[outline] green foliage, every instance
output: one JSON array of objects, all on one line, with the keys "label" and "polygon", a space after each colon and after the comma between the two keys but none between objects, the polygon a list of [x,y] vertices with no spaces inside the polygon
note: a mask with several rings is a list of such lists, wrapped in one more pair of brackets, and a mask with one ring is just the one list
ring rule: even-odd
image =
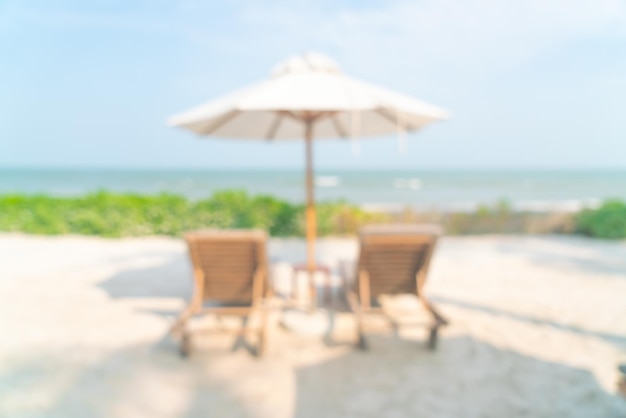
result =
[{"label": "green foliage", "polygon": [[575,218],[576,230],[580,233],[594,237],[612,239],[622,239],[626,238],[626,203],[618,200],[609,200],[596,209],[587,209],[580,212]]},{"label": "green foliage", "polygon": [[488,205],[481,205],[473,212],[455,212],[445,214],[440,221],[444,226],[445,231],[450,234],[462,235],[469,234],[490,234],[525,233],[529,230],[530,217],[527,213],[512,211],[510,201],[502,199],[492,206]]},{"label": "green foliage", "polygon": [[[216,193],[208,199],[192,202],[180,196],[168,194],[149,196],[100,192],[80,197],[65,198],[40,195],[25,196],[17,195],[0,196],[0,231],[11,231],[38,234],[65,234],[69,233],[110,237],[152,235],[179,235],[186,231],[207,228],[259,228],[267,230],[272,236],[302,236],[304,231],[304,209],[302,205],[289,203],[270,196],[251,196],[243,191],[231,190]],[[318,207],[318,229],[321,235],[353,233],[363,223],[381,219],[380,215],[369,214],[344,202],[332,203],[321,203]]]},{"label": "green foliage", "polygon": [[203,224],[218,228],[259,228],[267,230],[273,236],[288,236],[301,235],[301,229],[300,220],[302,209],[299,205],[295,205],[269,196],[250,196],[243,191],[235,190],[229,190],[215,193],[210,199],[197,202],[192,209],[194,219],[198,219],[195,225],[191,225],[186,229],[193,229]]},{"label": "green foliage", "polygon": [[[42,195],[0,195],[0,231],[40,234],[78,234],[111,237],[153,235],[179,236],[186,231],[209,228],[262,228],[273,236],[304,236],[304,207],[268,196],[252,196],[243,191],[229,190],[216,193],[208,199],[192,201],[178,195],[166,194],[151,196],[100,192],[80,197],[53,197]],[[454,213],[433,215],[412,213],[393,215],[366,212],[344,201],[319,203],[317,207],[318,233],[323,236],[353,234],[365,223],[404,222],[437,222],[443,224],[447,234],[569,232],[573,230],[593,237],[618,239],[626,237],[626,202],[609,201],[596,209],[583,211],[566,219],[547,219],[545,215],[511,211],[509,204],[504,200],[494,207],[482,207],[473,213]],[[561,227],[572,220],[576,227]]]},{"label": "green foliage", "polygon": [[54,234],[71,233],[89,235],[114,236],[156,234],[176,234],[183,227],[190,205],[185,199],[178,196],[164,194],[156,196],[121,195],[101,192],[77,198],[58,198],[40,195],[30,196],[0,196],[0,231],[18,231],[37,234]]},{"label": "green foliage", "polygon": [[343,235],[356,233],[359,227],[365,224],[386,222],[390,219],[388,215],[376,213],[366,212],[358,208],[343,201],[337,202],[326,202],[317,206],[317,227],[320,235],[327,235],[336,234]]}]

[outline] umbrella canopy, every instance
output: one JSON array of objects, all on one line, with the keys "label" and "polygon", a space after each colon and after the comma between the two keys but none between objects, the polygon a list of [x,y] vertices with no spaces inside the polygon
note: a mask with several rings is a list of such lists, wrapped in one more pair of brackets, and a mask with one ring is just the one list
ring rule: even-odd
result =
[{"label": "umbrella canopy", "polygon": [[242,89],[168,119],[171,125],[186,128],[198,134],[229,138],[280,140],[301,139],[305,136],[307,115],[318,115],[313,133],[315,138],[347,138],[353,134],[359,136],[381,136],[395,133],[400,128],[410,131],[416,130],[431,122],[448,118],[448,112],[416,99],[351,78],[343,74],[332,60],[320,54],[307,54],[301,57],[293,57],[276,66],[268,80]]},{"label": "umbrella canopy", "polygon": [[267,80],[232,93],[170,118],[169,125],[185,128],[200,135],[237,139],[288,140],[305,138],[306,144],[306,182],[307,190],[306,231],[308,248],[307,265],[311,272],[315,270],[315,250],[316,220],[314,204],[312,146],[313,139],[382,136],[404,131],[415,131],[432,122],[448,118],[448,114],[445,110],[407,96],[351,78],[343,74],[335,62],[320,54],[310,53],[303,56],[291,57],[276,66]]}]

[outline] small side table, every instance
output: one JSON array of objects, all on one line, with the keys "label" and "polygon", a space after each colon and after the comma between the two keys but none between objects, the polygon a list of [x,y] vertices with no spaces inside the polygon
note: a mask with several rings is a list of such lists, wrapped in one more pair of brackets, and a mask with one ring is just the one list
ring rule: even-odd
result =
[{"label": "small side table", "polygon": [[[324,277],[324,301],[328,301],[330,298],[330,279],[331,271],[329,267],[317,263],[312,273],[322,273]],[[297,279],[299,273],[306,272],[310,272],[307,263],[300,263],[292,266],[293,267],[292,286],[292,297],[295,298],[298,286]],[[314,278],[309,276],[308,279],[309,283],[310,295],[313,305],[317,305],[317,293]]]}]

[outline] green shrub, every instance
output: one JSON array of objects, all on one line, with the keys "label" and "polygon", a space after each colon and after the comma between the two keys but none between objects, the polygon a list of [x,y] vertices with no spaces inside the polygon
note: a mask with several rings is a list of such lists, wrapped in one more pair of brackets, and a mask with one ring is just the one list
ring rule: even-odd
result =
[{"label": "green shrub", "polygon": [[[166,194],[147,196],[132,194],[116,194],[103,191],[80,197],[53,197],[41,195],[24,196],[18,195],[0,196],[0,231],[11,231],[38,234],[64,234],[69,233],[110,237],[152,235],[179,235],[189,230],[212,228],[259,228],[267,230],[272,236],[302,236],[304,232],[304,205],[291,203],[269,196],[250,196],[245,191],[229,190],[216,193],[208,199],[192,202],[181,196]],[[322,203],[318,205],[319,235],[352,233],[363,223],[376,220],[381,216],[366,213],[356,207],[343,202],[335,203]]]},{"label": "green shrub", "polygon": [[578,232],[592,237],[612,239],[621,239],[626,238],[626,203],[616,200],[610,200],[603,203],[598,209],[587,209],[580,212],[575,218],[576,228]]},{"label": "green shrub", "polygon": [[[252,196],[243,191],[229,190],[218,192],[206,199],[194,201],[172,194],[147,195],[109,193],[104,191],[79,197],[53,197],[42,195],[0,195],[0,231],[40,234],[78,234],[111,237],[153,235],[179,236],[186,231],[209,228],[262,228],[273,236],[304,236],[304,206],[268,196]],[[365,223],[404,222],[442,222],[447,234],[522,233],[537,231],[536,224],[544,221],[545,215],[513,212],[505,201],[493,208],[483,207],[472,213],[460,213],[440,214],[430,218],[426,214],[404,213],[395,215],[367,212],[344,201],[322,202],[317,205],[318,232],[320,236],[353,234]],[[575,216],[576,231],[590,236],[602,238],[626,238],[626,203],[610,200],[597,209],[583,211]],[[539,228],[543,232],[553,231],[554,229]]]},{"label": "green shrub", "polygon": [[343,235],[356,233],[359,227],[368,223],[379,223],[389,221],[390,217],[384,214],[366,212],[355,206],[343,201],[337,202],[325,202],[317,205],[317,228],[320,235]]}]

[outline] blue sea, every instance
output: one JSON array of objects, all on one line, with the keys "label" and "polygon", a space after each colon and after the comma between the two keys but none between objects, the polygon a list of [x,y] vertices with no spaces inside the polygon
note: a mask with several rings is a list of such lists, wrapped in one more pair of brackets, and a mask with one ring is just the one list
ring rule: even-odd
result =
[{"label": "blue sea", "polygon": [[[471,211],[482,205],[493,206],[505,199],[515,210],[544,211],[575,211],[583,207],[594,206],[606,198],[626,198],[626,170],[578,170],[461,171],[445,170],[362,170],[358,171],[320,170],[316,174],[316,199],[321,200],[345,199],[370,210],[399,210],[409,206],[420,210]],[[219,190],[230,189],[241,189],[253,194],[268,194],[295,202],[304,201],[304,171],[230,170],[214,171],[192,170],[52,169],[0,169],[0,194],[19,193],[33,194],[38,193],[60,196],[74,196],[102,190],[151,194],[164,192],[180,194],[193,199],[204,198]]]}]

